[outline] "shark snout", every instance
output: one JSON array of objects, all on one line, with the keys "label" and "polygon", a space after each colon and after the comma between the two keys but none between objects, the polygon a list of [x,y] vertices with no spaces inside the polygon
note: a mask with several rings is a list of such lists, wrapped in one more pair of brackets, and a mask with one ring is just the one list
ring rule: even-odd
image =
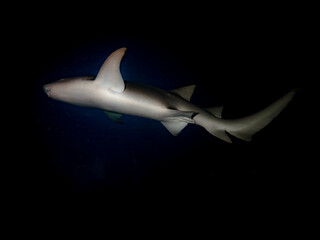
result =
[{"label": "shark snout", "polygon": [[45,93],[46,93],[48,97],[50,97],[51,91],[51,87],[47,84],[43,86],[43,89]]}]

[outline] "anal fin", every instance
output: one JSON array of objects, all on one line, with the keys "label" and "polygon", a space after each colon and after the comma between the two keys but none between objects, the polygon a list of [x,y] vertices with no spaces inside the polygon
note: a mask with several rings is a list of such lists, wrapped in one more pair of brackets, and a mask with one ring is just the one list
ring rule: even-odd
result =
[{"label": "anal fin", "polygon": [[208,129],[206,129],[209,133],[226,142],[231,143],[232,143],[232,141],[230,137],[228,136],[225,130]]},{"label": "anal fin", "polygon": [[234,136],[238,138],[248,142],[252,140],[252,134],[239,131],[229,131],[227,132]]},{"label": "anal fin", "polygon": [[217,107],[207,108],[205,109],[216,117],[218,118],[222,118],[221,114],[223,109],[223,106],[219,106]]}]

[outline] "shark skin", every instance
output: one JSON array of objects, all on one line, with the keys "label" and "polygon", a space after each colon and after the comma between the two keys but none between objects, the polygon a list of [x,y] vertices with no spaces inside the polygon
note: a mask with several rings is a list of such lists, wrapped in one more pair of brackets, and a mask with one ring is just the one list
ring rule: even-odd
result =
[{"label": "shark skin", "polygon": [[56,82],[50,83],[43,86],[44,91],[50,98],[79,106],[95,108],[103,110],[110,119],[118,123],[122,123],[119,118],[124,114],[153,119],[161,122],[169,131],[172,135],[177,136],[183,128],[190,124],[195,124],[204,127],[208,132],[226,142],[231,143],[232,141],[228,133],[245,141],[251,141],[253,135],[267,125],[284,109],[294,96],[296,90],[291,91],[275,102],[266,108],[250,116],[238,119],[222,119],[221,114],[223,107],[208,108],[204,109],[189,102],[195,88],[195,85],[180,88],[168,91],[123,80],[120,70],[121,61],[127,48],[120,48],[112,53],[105,61],[101,67],[96,77],[88,76],[62,79]]}]

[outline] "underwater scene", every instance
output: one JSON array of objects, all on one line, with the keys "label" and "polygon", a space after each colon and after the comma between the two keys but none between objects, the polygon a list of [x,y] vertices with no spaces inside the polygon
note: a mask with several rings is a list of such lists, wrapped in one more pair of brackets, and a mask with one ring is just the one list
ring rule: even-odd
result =
[{"label": "underwater scene", "polygon": [[[212,135],[200,126],[188,124],[177,136],[173,136],[159,121],[128,115],[121,116],[122,125],[110,120],[102,110],[77,106],[49,98],[43,90],[42,85],[64,78],[82,76],[96,76],[105,59],[116,49],[123,47],[128,48],[119,67],[125,81],[151,86],[165,90],[169,90],[191,85],[196,85],[190,102],[204,108],[223,106],[222,119],[231,119],[245,117],[263,109],[293,89],[301,86],[298,79],[300,74],[292,64],[292,54],[284,40],[277,42],[258,35],[253,39],[244,32],[219,36],[204,35],[195,40],[190,39],[187,31],[182,34],[166,35],[157,34],[149,35],[115,34],[79,38],[75,41],[58,39],[54,44],[57,48],[46,47],[47,53],[40,53],[36,64],[41,69],[34,72],[33,119],[35,152],[37,157],[32,164],[31,188],[36,192],[56,196],[81,196],[85,198],[96,196],[105,199],[125,197],[130,198],[157,196],[164,198],[187,195],[191,198],[212,198],[227,196],[255,195],[272,191],[281,191],[293,174],[291,170],[296,168],[297,161],[292,157],[300,154],[296,147],[301,130],[295,127],[301,120],[297,114],[302,93],[298,93],[283,111],[266,127],[254,135],[252,141],[247,142],[230,135],[233,143],[228,143]],[[236,35],[238,40],[234,41]]]}]

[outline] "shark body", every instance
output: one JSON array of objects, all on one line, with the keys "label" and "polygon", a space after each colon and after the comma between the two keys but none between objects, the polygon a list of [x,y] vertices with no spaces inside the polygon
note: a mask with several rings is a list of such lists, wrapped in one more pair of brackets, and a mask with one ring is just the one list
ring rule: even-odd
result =
[{"label": "shark body", "polygon": [[292,90],[281,98],[263,110],[250,116],[238,119],[221,119],[222,107],[209,108],[205,109],[189,102],[195,88],[195,85],[180,88],[168,91],[123,80],[120,71],[120,64],[126,50],[126,48],[120,48],[112,53],[105,61],[96,77],[88,77],[90,76],[63,79],[43,86],[45,92],[51,98],[80,106],[96,108],[104,110],[107,116],[115,122],[121,123],[120,116],[124,114],[153,119],[161,122],[169,131],[174,136],[178,135],[181,130],[189,124],[195,124],[203,127],[211,134],[231,144],[232,140],[227,133],[246,141],[251,141],[252,137],[255,133],[263,128],[275,118],[286,106],[290,102],[296,91]]}]

